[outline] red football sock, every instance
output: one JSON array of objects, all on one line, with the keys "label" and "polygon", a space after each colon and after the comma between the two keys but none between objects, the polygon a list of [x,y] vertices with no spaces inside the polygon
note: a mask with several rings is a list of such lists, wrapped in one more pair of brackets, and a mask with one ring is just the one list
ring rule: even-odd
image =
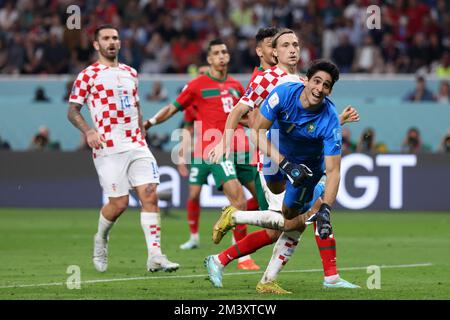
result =
[{"label": "red football sock", "polygon": [[192,234],[198,233],[199,224],[200,208],[199,203],[195,201],[191,200],[187,200],[187,212],[188,222],[191,235]]},{"label": "red football sock", "polygon": [[245,225],[237,225],[233,231],[233,234],[235,242],[237,242],[243,239],[247,236],[247,225],[243,224]]},{"label": "red football sock", "polygon": [[261,248],[274,242],[269,236],[265,230],[260,230],[252,233],[248,235],[243,239],[220,253],[218,257],[221,263],[225,266],[233,260],[238,258],[252,253]]},{"label": "red football sock", "polygon": [[[336,241],[333,233],[333,237],[329,237],[323,241],[318,235],[315,235],[316,242],[319,250],[323,266],[325,276],[332,276],[338,274],[336,263]],[[314,221],[314,230],[316,230],[316,224]]]},{"label": "red football sock", "polygon": [[251,198],[247,200],[247,211],[252,211],[257,210],[259,209],[259,205],[257,199],[253,198]]}]

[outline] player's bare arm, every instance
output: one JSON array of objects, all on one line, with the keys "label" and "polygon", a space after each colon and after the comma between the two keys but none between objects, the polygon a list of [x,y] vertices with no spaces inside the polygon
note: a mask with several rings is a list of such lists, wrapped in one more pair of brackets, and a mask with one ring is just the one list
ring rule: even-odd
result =
[{"label": "player's bare arm", "polygon": [[250,107],[242,103],[238,103],[232,110],[229,114],[225,125],[224,134],[221,141],[210,151],[208,155],[211,162],[215,163],[219,163],[221,161],[224,154],[228,157],[230,150],[232,142],[232,138],[237,127],[241,119],[245,115],[250,111]]},{"label": "player's bare arm", "polygon": [[270,141],[267,137],[267,130],[272,126],[273,122],[264,117],[260,112],[256,116],[255,122],[253,128],[251,131],[251,138],[253,143],[267,156],[271,158],[276,164],[280,164],[284,160],[284,156],[280,154],[278,150]]},{"label": "player's bare arm", "polygon": [[139,128],[141,129],[141,133],[145,138],[146,131],[144,126],[143,117],[141,109],[140,104],[139,102],[136,102],[136,107],[138,111],[138,122]]},{"label": "player's bare arm", "polygon": [[341,155],[337,155],[335,156],[325,156],[325,163],[327,179],[326,179],[324,196],[322,201],[331,207],[335,202],[339,186],[340,179],[340,175]]},{"label": "player's bare arm", "polygon": [[356,122],[360,121],[360,117],[358,112],[355,108],[350,105],[348,105],[341,113],[339,116],[339,119],[341,126],[347,123]]},{"label": "player's bare arm", "polygon": [[84,118],[81,114],[82,105],[76,103],[70,102],[68,110],[68,118],[71,123],[78,129],[83,132],[86,137],[87,144],[94,149],[102,147],[102,143],[106,140],[94,129],[90,127]]},{"label": "player's bare arm", "polygon": [[177,168],[181,176],[186,177],[189,175],[189,171],[186,164],[187,164],[187,156],[190,154],[191,150],[191,143],[193,135],[194,130],[192,125],[185,125],[182,131],[181,141],[180,146],[178,152],[178,163]]},{"label": "player's bare arm", "polygon": [[163,122],[169,119],[180,110],[175,106],[176,105],[170,104],[161,109],[152,117],[144,122],[144,129],[147,130],[151,127],[158,124]]}]

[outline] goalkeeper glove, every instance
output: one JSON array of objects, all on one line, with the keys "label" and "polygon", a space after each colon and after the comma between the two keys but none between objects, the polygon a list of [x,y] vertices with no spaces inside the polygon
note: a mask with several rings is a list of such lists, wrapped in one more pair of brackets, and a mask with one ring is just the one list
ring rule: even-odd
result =
[{"label": "goalkeeper glove", "polygon": [[296,188],[300,187],[305,180],[313,176],[312,172],[306,165],[300,164],[294,164],[286,160],[286,158],[281,161],[279,166],[282,172],[287,176],[289,180],[295,188]]},{"label": "goalkeeper glove", "polygon": [[311,222],[316,222],[317,233],[319,234],[320,239],[324,240],[325,239],[329,237],[332,233],[332,228],[330,218],[331,211],[331,207],[327,204],[323,203],[320,207],[316,214],[315,214],[309,218],[306,222],[307,225],[313,223]]}]

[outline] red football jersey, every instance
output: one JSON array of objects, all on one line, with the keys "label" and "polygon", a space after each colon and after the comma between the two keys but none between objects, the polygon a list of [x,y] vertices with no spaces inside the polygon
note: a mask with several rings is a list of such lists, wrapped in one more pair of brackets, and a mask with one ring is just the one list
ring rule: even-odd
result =
[{"label": "red football jersey", "polygon": [[[194,157],[208,159],[208,152],[219,142],[222,137],[227,118],[233,107],[237,103],[244,92],[244,88],[240,82],[228,75],[224,80],[214,79],[209,72],[190,81],[184,88],[174,103],[177,108],[184,109],[195,104],[196,113],[195,117],[197,121],[194,127],[196,135],[196,140],[194,150]],[[235,152],[245,152],[249,150],[249,142],[242,126],[239,126],[234,135],[233,140]]]}]

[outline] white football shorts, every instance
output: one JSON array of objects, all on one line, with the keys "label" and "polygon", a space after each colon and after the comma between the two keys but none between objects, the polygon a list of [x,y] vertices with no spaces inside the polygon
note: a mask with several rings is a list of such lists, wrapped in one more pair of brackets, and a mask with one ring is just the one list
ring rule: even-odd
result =
[{"label": "white football shorts", "polygon": [[158,166],[156,160],[148,147],[140,147],[129,151],[103,156],[97,156],[94,160],[94,164],[99,177],[99,180],[105,194],[109,197],[119,197],[129,194],[129,190],[135,187],[151,183],[159,184],[160,180]]}]

